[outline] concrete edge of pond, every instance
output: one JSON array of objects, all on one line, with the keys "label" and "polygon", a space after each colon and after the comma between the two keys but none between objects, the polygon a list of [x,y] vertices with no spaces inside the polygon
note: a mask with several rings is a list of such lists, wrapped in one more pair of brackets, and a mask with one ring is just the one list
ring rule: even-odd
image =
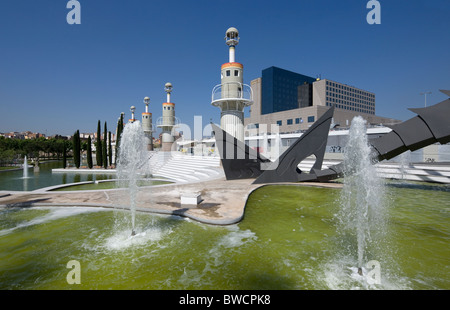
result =
[{"label": "concrete edge of pond", "polygon": [[[74,187],[82,185],[115,182],[120,181],[117,179],[104,179],[106,180],[87,181],[71,183],[55,185],[38,189],[31,191],[33,193],[41,193],[54,191],[58,190],[62,193],[64,188]],[[161,181],[168,182],[171,184],[176,182],[172,180],[168,179],[158,178],[151,179],[142,179],[145,181]],[[116,190],[122,188],[112,188],[110,189],[102,189],[82,190],[78,190],[78,192],[90,192],[95,191]],[[149,185],[141,186],[141,188],[148,187],[153,187],[165,185],[170,185],[168,184],[159,184],[157,185]],[[66,192],[71,192],[70,190]]]},{"label": "concrete edge of pond", "polygon": [[[144,187],[138,192],[136,211],[185,217],[202,223],[216,225],[230,225],[238,223],[243,219],[248,199],[253,191],[261,187],[274,185],[307,186],[335,188],[343,187],[338,183],[290,183],[252,184],[253,179],[237,180],[228,181],[223,178],[207,181],[191,183],[176,183]],[[127,204],[128,198],[124,193],[124,189],[100,190],[63,192],[10,192],[10,194],[0,195],[0,207],[4,208],[41,206],[56,207],[60,206],[87,207],[100,207],[116,209],[129,209]],[[187,205],[181,204],[180,195],[193,192],[200,193],[201,197],[200,203],[196,205]]]}]

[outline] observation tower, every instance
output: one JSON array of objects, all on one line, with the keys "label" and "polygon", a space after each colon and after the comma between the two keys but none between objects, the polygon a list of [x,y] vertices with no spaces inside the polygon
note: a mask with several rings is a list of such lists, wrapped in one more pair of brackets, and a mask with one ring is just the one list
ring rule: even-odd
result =
[{"label": "observation tower", "polygon": [[147,148],[148,152],[153,150],[153,141],[152,134],[153,130],[152,121],[152,113],[149,112],[148,106],[150,102],[150,98],[145,96],[144,100],[145,106],[146,104],[145,110],[146,111],[142,113],[142,126],[144,133],[146,141]]},{"label": "observation tower", "polygon": [[212,91],[212,105],[221,109],[221,128],[240,141],[244,142],[244,108],[251,105],[253,102],[252,88],[248,85],[243,83],[243,65],[235,61],[235,49],[239,42],[239,33],[236,28],[232,27],[226,31],[225,41],[229,48],[229,61],[221,66],[221,84],[215,86]]},{"label": "observation tower", "polygon": [[166,152],[170,152],[174,141],[174,137],[173,128],[179,124],[175,116],[175,103],[171,103],[171,94],[173,87],[169,82],[165,84],[165,91],[167,94],[167,100],[162,105],[163,108],[162,113],[162,117],[159,118],[157,122],[157,127],[162,128],[161,141],[161,151]]}]

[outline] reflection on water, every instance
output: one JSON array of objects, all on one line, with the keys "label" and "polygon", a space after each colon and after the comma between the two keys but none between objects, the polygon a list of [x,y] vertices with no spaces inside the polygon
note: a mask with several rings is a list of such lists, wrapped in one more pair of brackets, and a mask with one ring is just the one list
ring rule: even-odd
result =
[{"label": "reflection on water", "polygon": [[406,182],[402,181],[391,181],[386,184],[390,187],[400,188],[411,189],[425,190],[434,191],[439,191],[450,192],[450,184],[429,183],[421,182],[416,182],[410,181]]},{"label": "reflection on water", "polygon": [[23,178],[23,170],[5,171],[0,172],[0,190],[11,191],[31,191],[42,188],[61,184],[65,184],[79,182],[100,180],[115,179],[115,174],[100,174],[78,173],[52,173],[52,169],[62,168],[62,161],[52,161],[54,162],[42,163],[39,166],[39,172],[33,172],[32,167],[28,172],[28,178]]}]

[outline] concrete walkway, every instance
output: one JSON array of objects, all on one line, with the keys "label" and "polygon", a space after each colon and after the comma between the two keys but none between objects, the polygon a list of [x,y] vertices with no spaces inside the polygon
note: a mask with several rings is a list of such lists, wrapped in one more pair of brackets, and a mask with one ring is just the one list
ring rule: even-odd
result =
[{"label": "concrete walkway", "polygon": [[[219,179],[194,183],[172,184],[141,188],[138,193],[136,210],[140,211],[182,216],[190,218],[200,222],[218,225],[227,225],[237,223],[243,218],[247,200],[251,192],[264,185],[259,184],[253,185],[253,179],[227,181],[224,177]],[[60,206],[90,206],[128,209],[130,204],[127,189],[113,189],[107,190],[60,192],[0,192],[0,207]],[[202,200],[198,205],[181,205],[181,194],[200,193]],[[289,183],[289,185],[310,186],[341,187],[337,183]]]}]

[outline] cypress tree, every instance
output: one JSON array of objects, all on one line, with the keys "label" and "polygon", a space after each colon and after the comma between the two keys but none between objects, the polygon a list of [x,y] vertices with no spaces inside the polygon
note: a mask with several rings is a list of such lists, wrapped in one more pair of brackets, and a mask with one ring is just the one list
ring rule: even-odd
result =
[{"label": "cypress tree", "polygon": [[88,138],[87,153],[87,164],[89,169],[92,169],[93,167],[92,154],[91,139],[90,134]]},{"label": "cypress tree", "polygon": [[102,166],[103,162],[102,157],[102,151],[101,132],[101,128],[100,119],[98,122],[97,133],[96,152],[96,165],[98,166]]},{"label": "cypress tree", "polygon": [[66,169],[67,165],[67,157],[66,152],[67,152],[66,148],[66,144],[64,140],[63,143],[64,141],[63,146],[63,168]]},{"label": "cypress tree", "polygon": [[111,131],[109,131],[108,134],[109,142],[108,146],[109,160],[109,165],[112,166],[112,146]]},{"label": "cypress tree", "polygon": [[79,168],[81,163],[80,159],[81,159],[80,153],[81,149],[80,142],[79,130],[77,130],[73,136],[72,140],[73,146],[74,163],[76,168]]},{"label": "cypress tree", "polygon": [[115,145],[115,150],[116,148],[115,157],[115,162],[117,166],[117,160],[119,152],[120,143],[121,139],[121,135],[123,130],[123,115],[121,112],[121,116],[119,118],[117,126],[116,147]]},{"label": "cypress tree", "polygon": [[79,130],[77,130],[77,142],[78,158],[79,158],[77,168],[80,168],[81,162],[81,142]]},{"label": "cypress tree", "polygon": [[103,165],[106,170],[108,165],[107,152],[107,124],[105,120],[104,127],[104,137],[102,145],[103,159]]}]

